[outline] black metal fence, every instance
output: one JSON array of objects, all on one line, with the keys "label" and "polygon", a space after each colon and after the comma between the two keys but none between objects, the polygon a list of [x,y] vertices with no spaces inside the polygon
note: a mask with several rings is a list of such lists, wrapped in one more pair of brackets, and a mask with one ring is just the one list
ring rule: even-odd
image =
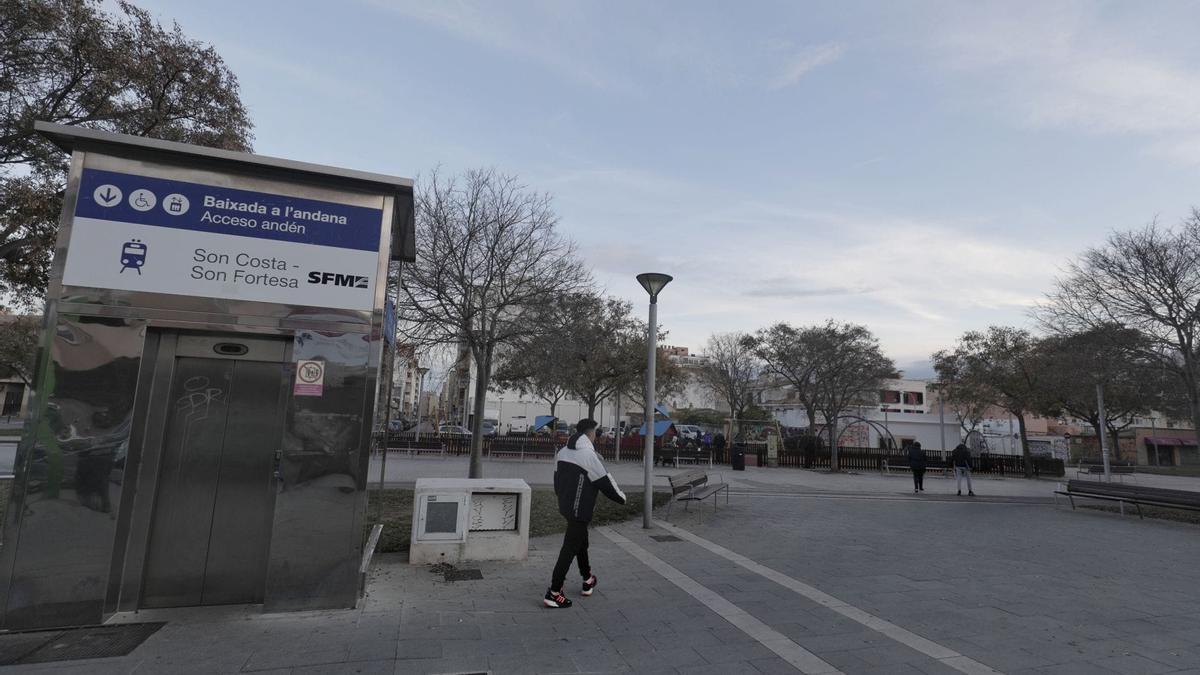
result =
[{"label": "black metal fence", "polygon": [[[843,470],[868,471],[878,471],[883,469],[885,463],[892,468],[908,469],[908,450],[852,447],[840,447],[838,451],[839,468]],[[779,451],[778,460],[779,466],[819,469],[829,469],[831,465],[831,453],[826,447],[801,449],[785,447]],[[1022,456],[984,454],[974,458],[972,472],[978,474],[1024,476],[1025,462]],[[1063,476],[1066,471],[1062,459],[1032,457],[1034,475]],[[928,467],[950,467],[950,451],[925,451]],[[757,444],[747,448],[747,454],[755,454],[760,466],[766,465],[767,451],[765,444]]]},{"label": "black metal fence", "polygon": [[[483,438],[483,456],[492,458],[549,459],[564,445],[564,439],[544,436],[499,436]],[[886,463],[889,467],[906,469],[908,465],[907,451],[875,448],[841,447],[838,452],[840,469],[856,471],[881,471]],[[411,435],[391,434],[388,439],[388,448],[393,451],[437,452],[446,456],[465,456],[470,454],[471,439],[467,437],[427,437],[417,441]],[[794,468],[830,469],[831,455],[827,447],[804,447],[787,442],[778,452],[778,466]],[[973,472],[978,474],[1023,476],[1025,466],[1023,456],[999,455],[983,455],[975,458]],[[1056,477],[1065,475],[1064,462],[1059,459],[1035,457],[1033,463],[1034,475]],[[642,461],[644,452],[641,438],[636,436],[622,438],[619,461]],[[765,444],[757,443],[743,446],[752,465],[756,459],[758,466],[767,466],[767,449]],[[606,461],[618,461],[618,455],[613,438],[602,438],[597,441],[597,450]],[[926,450],[927,462],[930,467],[949,466],[949,452]],[[712,449],[712,461],[717,464],[729,464],[732,447],[721,450]],[[670,447],[663,449],[659,443],[655,454],[674,457],[677,451]],[[678,450],[679,456],[687,456],[687,450]]]}]

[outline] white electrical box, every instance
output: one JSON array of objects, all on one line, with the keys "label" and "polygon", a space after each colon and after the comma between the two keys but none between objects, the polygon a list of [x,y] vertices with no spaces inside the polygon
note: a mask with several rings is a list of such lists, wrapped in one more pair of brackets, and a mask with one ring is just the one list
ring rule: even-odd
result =
[{"label": "white electrical box", "polygon": [[531,490],[525,481],[517,479],[456,479],[430,478],[418,480],[414,490],[414,508],[410,554],[410,564],[451,563],[473,560],[523,560],[527,558]]},{"label": "white electrical box", "polygon": [[458,493],[433,493],[422,496],[417,508],[417,539],[421,541],[435,541],[460,542],[465,540],[466,530],[466,519],[469,510],[467,504],[469,495]]}]

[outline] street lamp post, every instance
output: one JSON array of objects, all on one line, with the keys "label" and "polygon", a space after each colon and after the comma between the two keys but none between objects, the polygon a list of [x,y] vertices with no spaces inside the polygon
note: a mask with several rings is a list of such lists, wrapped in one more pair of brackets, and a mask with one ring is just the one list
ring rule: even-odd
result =
[{"label": "street lamp post", "polygon": [[648,348],[645,405],[644,415],[646,432],[644,444],[644,503],[643,528],[649,529],[651,524],[653,500],[652,485],[652,474],[654,441],[655,437],[654,430],[655,393],[656,389],[655,378],[657,339],[657,296],[673,278],[669,275],[658,273],[644,273],[637,276],[638,281],[650,296],[648,334]]},{"label": "street lamp post", "polygon": [[[1106,431],[1107,426],[1103,393],[1103,384],[1097,383],[1096,387],[1099,419],[1100,423],[1100,442],[1105,481],[1111,482],[1111,471],[1107,438]],[[1119,439],[1114,441],[1119,443]]]},{"label": "street lamp post", "polygon": [[424,382],[425,376],[429,369],[425,367],[418,367],[419,383],[417,395],[417,424],[416,428],[415,441],[419,442],[422,422],[422,404],[424,397]]}]

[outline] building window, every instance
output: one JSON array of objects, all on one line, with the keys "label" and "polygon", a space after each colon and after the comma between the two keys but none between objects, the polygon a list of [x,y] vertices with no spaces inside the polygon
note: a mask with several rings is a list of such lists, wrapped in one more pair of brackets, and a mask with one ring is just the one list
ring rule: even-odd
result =
[{"label": "building window", "polygon": [[900,404],[900,392],[893,390],[880,390],[880,402],[886,404]]},{"label": "building window", "polygon": [[924,401],[924,394],[921,392],[904,392],[904,405],[923,405]]}]

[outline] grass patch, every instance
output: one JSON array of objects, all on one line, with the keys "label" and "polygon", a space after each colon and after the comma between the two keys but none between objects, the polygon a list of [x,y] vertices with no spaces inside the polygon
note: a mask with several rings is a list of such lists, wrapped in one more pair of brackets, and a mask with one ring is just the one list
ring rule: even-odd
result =
[{"label": "grass patch", "polygon": [[[372,490],[368,493],[367,532],[376,521],[377,509],[382,508],[382,520],[384,527],[376,552],[383,553],[407,552],[410,544],[413,510],[413,489],[387,489],[382,491]],[[566,522],[558,512],[557,499],[553,491],[548,489],[533,489],[530,508],[530,536],[535,537],[565,532]],[[626,505],[619,505],[602,496],[598,496],[596,509],[591,523],[597,526],[627,521],[642,516],[643,492],[628,492]],[[654,507],[665,505],[670,497],[667,493],[654,493]]]},{"label": "grass patch", "polygon": [[[1173,509],[1142,505],[1141,510],[1145,518],[1157,519],[1195,524],[1200,524],[1200,512]],[[1078,508],[1084,508],[1113,513],[1120,513],[1119,505],[1097,504],[1080,504]],[[1126,515],[1137,516],[1137,506],[1130,504],[1125,507]]]}]

